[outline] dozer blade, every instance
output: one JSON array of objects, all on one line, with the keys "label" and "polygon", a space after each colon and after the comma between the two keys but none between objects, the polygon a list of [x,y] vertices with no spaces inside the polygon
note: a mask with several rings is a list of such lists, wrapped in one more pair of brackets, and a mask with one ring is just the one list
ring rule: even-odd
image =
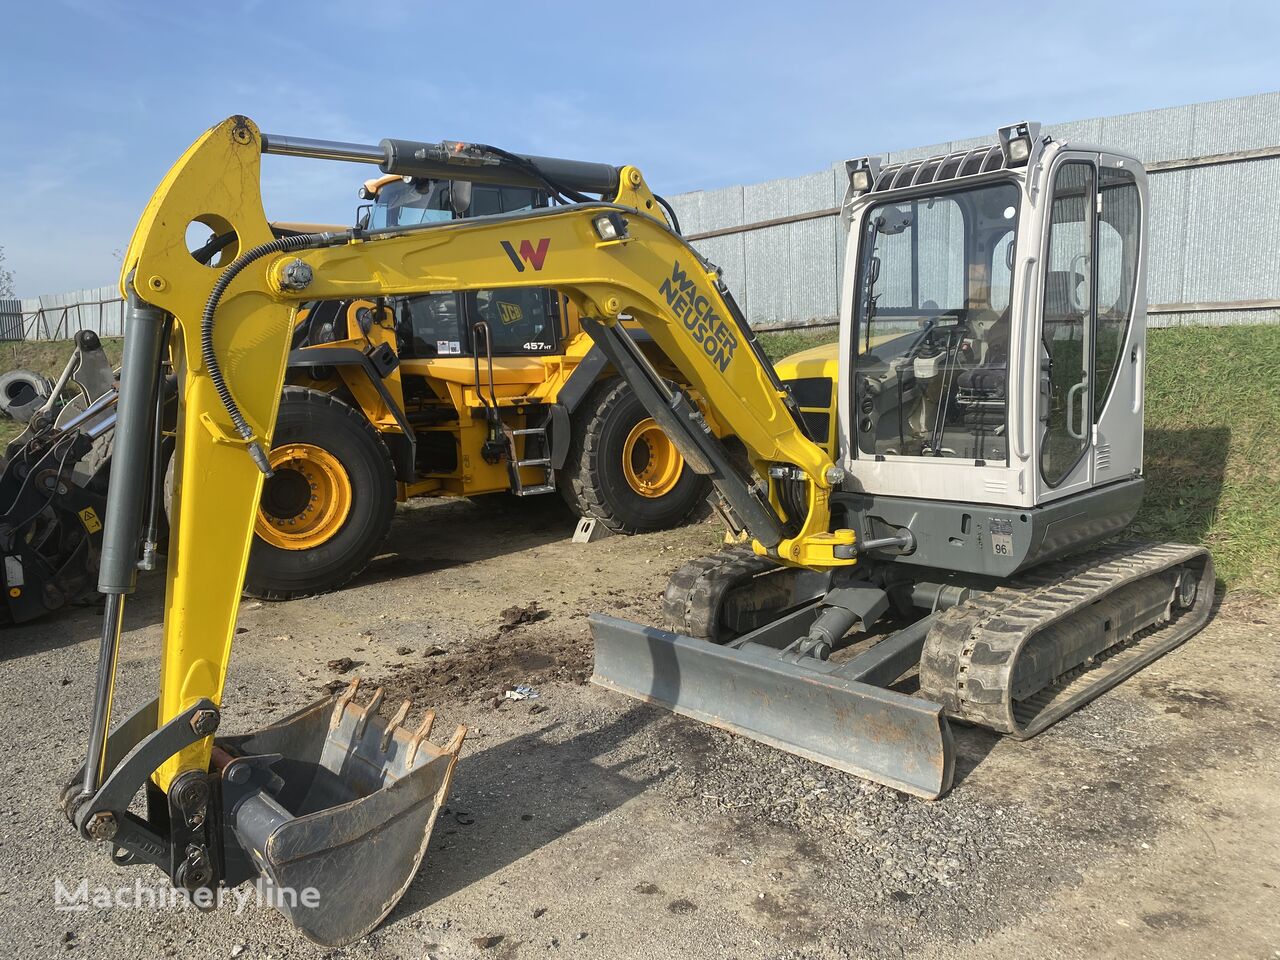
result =
[{"label": "dozer blade", "polygon": [[358,680],[341,695],[318,702],[278,724],[244,737],[219,740],[214,763],[221,768],[228,883],[261,873],[276,889],[271,899],[309,939],[331,948],[350,943],[372,930],[400,900],[423,861],[437,815],[445,802],[466,728],[460,726],[443,748],[427,741],[433,713],[412,733],[400,726],[410,708],[407,700],[392,720],[383,720],[377,713],[382,696],[380,688],[365,708],[353,703]]},{"label": "dozer blade", "polygon": [[949,726],[940,705],[835,675],[821,661],[796,662],[759,647],[726,647],[604,615],[593,615],[590,622],[595,644],[594,683],[777,748],[926,799],[937,799],[950,789],[954,765],[954,748]]}]

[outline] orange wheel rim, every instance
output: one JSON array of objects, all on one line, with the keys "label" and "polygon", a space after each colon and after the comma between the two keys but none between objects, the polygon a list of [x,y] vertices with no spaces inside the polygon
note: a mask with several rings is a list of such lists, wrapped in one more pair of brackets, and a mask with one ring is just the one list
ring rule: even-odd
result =
[{"label": "orange wheel rim", "polygon": [[312,444],[294,443],[274,448],[268,457],[275,475],[265,481],[255,524],[255,533],[263,541],[277,548],[288,550],[309,550],[329,541],[344,525],[350,513],[353,495],[350,479],[341,462],[330,452]]},{"label": "orange wheel rim", "polygon": [[675,488],[683,471],[684,463],[682,456],[671,441],[652,418],[645,418],[636,424],[629,433],[623,446],[622,457],[623,471],[629,486],[637,493],[647,498],[659,498],[668,494]]}]

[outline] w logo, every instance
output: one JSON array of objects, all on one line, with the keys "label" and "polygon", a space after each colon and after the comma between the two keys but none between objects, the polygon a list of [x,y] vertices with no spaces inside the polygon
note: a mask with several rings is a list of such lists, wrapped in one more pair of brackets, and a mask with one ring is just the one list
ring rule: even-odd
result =
[{"label": "w logo", "polygon": [[510,241],[501,241],[501,245],[518,272],[523,272],[527,263],[536,271],[540,271],[543,267],[549,246],[550,238],[542,238],[537,243],[536,248],[531,241],[526,239],[520,241],[518,252]]}]

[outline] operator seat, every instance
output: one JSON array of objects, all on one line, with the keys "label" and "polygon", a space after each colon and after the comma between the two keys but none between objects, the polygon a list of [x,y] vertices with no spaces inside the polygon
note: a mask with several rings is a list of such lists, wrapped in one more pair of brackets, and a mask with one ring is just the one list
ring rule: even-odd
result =
[{"label": "operator seat", "polygon": [[[1007,307],[989,329],[986,337],[987,351],[982,364],[961,373],[957,378],[957,401],[965,411],[965,425],[974,428],[991,428],[1004,423],[1004,405],[1007,394],[1007,373],[1011,326],[1011,309]],[[1044,313],[1045,325],[1083,321],[1081,312],[1074,304],[1072,293],[1085,279],[1073,271],[1051,271],[1046,274]]]},{"label": "operator seat", "polygon": [[1011,318],[1011,309],[1007,307],[988,330],[985,338],[986,350],[983,361],[978,365],[963,371],[957,376],[956,403],[963,411],[963,423],[971,429],[992,429],[1003,425],[1007,385],[1007,374]]}]

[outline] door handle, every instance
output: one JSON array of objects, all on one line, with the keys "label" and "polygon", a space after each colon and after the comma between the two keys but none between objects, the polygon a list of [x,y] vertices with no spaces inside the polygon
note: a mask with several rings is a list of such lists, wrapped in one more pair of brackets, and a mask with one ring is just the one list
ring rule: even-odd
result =
[{"label": "door handle", "polygon": [[1083,389],[1088,383],[1087,374],[1081,381],[1072,386],[1067,396],[1067,417],[1066,428],[1069,435],[1073,438],[1079,440],[1085,440],[1085,420],[1083,402],[1081,406],[1081,423],[1079,431],[1075,425],[1075,412],[1076,404],[1075,399],[1078,393],[1084,399]]}]

